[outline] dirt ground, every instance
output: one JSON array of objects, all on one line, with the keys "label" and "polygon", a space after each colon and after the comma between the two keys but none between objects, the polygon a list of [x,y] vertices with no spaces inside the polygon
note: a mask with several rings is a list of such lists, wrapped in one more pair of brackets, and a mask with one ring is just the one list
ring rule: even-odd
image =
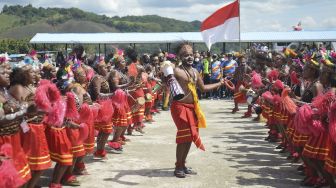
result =
[{"label": "dirt ground", "polygon": [[[195,146],[193,145],[188,158],[188,165],[198,172],[198,175],[193,176],[189,176],[184,179],[178,179],[173,176],[174,165],[175,161],[175,140],[176,128],[173,122],[169,111],[163,111],[159,114],[155,116],[155,122],[146,125],[144,136],[136,132],[134,136],[128,136],[131,140],[124,148],[124,154],[109,154],[107,162],[101,162],[93,161],[89,155],[86,160],[89,175],[78,177],[81,182],[81,187],[93,188],[94,187],[101,188],[105,187],[122,188],[147,188],[151,187],[174,188],[198,188],[204,187],[211,188],[242,187],[298,187],[300,181],[303,177],[298,175],[296,171],[297,164],[292,164],[286,160],[287,154],[279,154],[278,150],[275,150],[276,145],[264,141],[267,131],[263,123],[252,122],[252,118],[246,119],[241,118],[242,114],[246,111],[246,107],[242,107],[237,114],[231,114],[232,105],[232,101],[216,100],[202,100],[201,104],[207,119],[208,128],[199,130],[206,151],[197,150]],[[43,177],[42,180],[46,186],[49,178]],[[51,169],[46,173],[51,175]]]}]

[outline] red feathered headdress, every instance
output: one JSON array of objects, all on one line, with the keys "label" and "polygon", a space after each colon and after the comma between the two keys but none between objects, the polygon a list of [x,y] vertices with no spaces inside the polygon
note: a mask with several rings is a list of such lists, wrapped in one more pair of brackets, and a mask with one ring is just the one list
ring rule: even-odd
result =
[{"label": "red feathered headdress", "polygon": [[267,76],[268,79],[272,82],[278,79],[279,75],[279,71],[277,69],[273,69],[275,70],[270,71]]},{"label": "red feathered headdress", "polygon": [[281,80],[276,80],[274,84],[273,85],[274,87],[280,90],[283,90],[284,89],[284,85]]},{"label": "red feathered headdress", "polygon": [[262,80],[260,74],[256,73],[255,72],[253,76],[252,77],[252,81],[251,79],[252,85],[252,87],[255,88],[259,88],[263,86]]},{"label": "red feathered headdress", "polygon": [[273,103],[273,96],[271,92],[269,91],[267,91],[263,93],[262,96],[263,99],[271,103],[272,101]]},{"label": "red feathered headdress", "polygon": [[62,126],[64,118],[66,107],[66,106],[63,100],[60,92],[56,86],[56,85],[47,80],[41,80],[35,94],[35,102],[38,108],[46,112],[46,117],[45,115],[44,122],[47,124],[57,126]]}]

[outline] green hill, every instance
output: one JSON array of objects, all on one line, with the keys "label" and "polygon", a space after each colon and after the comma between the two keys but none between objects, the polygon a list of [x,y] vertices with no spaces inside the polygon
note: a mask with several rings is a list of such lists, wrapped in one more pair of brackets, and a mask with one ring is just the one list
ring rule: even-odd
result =
[{"label": "green hill", "polygon": [[63,9],[65,8],[36,8],[31,5],[23,6],[18,5],[12,6],[7,6],[5,5],[0,15],[0,38],[20,39],[29,38],[39,32],[57,32],[61,33],[76,32],[80,33],[101,32],[185,32],[198,31],[201,23],[198,21],[188,22],[152,15],[143,16],[109,17],[88,12],[75,8]]}]

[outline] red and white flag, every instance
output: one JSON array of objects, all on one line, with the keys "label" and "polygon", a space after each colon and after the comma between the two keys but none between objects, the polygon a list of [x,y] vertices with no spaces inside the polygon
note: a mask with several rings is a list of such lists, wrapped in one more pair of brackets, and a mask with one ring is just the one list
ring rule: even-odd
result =
[{"label": "red and white flag", "polygon": [[210,50],[211,46],[217,42],[225,42],[225,40],[232,40],[239,39],[240,32],[239,25],[239,1],[237,0],[225,6],[218,10],[209,17],[202,23],[201,28],[202,37],[208,48]]}]

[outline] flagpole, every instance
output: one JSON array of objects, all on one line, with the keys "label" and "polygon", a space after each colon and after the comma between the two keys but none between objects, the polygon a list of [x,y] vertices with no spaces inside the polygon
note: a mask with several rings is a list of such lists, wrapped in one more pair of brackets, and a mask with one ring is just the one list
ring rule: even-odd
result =
[{"label": "flagpole", "polygon": [[240,54],[242,52],[241,45],[241,26],[240,21],[241,23],[240,19],[241,15],[240,14],[240,0],[238,0],[239,14],[239,48]]}]

